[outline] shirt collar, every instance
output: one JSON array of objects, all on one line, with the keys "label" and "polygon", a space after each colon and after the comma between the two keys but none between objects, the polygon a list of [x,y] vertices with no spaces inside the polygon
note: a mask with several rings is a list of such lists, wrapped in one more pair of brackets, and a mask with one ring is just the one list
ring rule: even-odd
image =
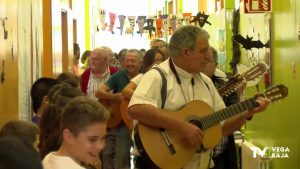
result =
[{"label": "shirt collar", "polygon": [[188,72],[177,66],[176,65],[173,61],[172,59],[172,61],[174,64],[174,66],[179,76],[185,79],[191,79],[194,75]]}]

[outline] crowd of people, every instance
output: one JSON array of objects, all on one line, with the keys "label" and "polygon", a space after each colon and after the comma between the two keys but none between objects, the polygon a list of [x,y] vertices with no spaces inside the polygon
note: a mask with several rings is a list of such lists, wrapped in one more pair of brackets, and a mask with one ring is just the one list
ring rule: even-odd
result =
[{"label": "crowd of people", "polygon": [[[204,131],[195,125],[185,120],[164,111],[168,110],[177,111],[192,101],[200,100],[206,103],[215,112],[239,101],[239,91],[228,98],[221,98],[216,87],[223,85],[214,73],[217,67],[218,54],[216,50],[209,45],[209,34],[204,30],[196,26],[186,25],[176,30],[168,43],[157,38],[151,41],[149,50],[145,51],[138,49],[123,49],[115,55],[110,47],[104,46],[85,51],[80,58],[79,44],[74,44],[74,68],[72,73],[63,72],[55,78],[41,77],[34,82],[30,92],[33,110],[32,122],[22,121],[9,121],[0,129],[0,168],[18,169],[16,164],[20,164],[22,169],[62,169],[66,168],[79,169],[127,169],[131,168],[142,169],[154,169],[159,167],[140,153],[135,144],[134,127],[140,123],[157,128],[175,131],[187,147],[198,147],[203,143]],[[260,97],[256,100],[258,107],[221,122],[223,138],[218,146],[209,153],[196,152],[188,163],[179,168],[198,169],[203,161],[208,162],[205,168],[224,169],[237,169],[237,163],[232,133],[237,130],[256,113],[262,111],[268,106],[269,100]],[[129,105],[125,109],[125,116],[120,109],[126,99]],[[78,64],[81,60],[83,72],[79,70]],[[207,160],[203,160],[205,155],[209,155]],[[132,154],[134,163],[130,163]],[[19,152],[13,155],[13,151]]]}]

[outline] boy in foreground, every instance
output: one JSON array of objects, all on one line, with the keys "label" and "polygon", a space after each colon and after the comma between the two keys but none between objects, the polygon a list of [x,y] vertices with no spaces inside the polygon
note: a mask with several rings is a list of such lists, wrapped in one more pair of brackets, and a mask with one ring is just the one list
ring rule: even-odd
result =
[{"label": "boy in foreground", "polygon": [[97,101],[93,101],[84,96],[80,96],[73,99],[64,107],[61,120],[61,130],[62,144],[58,151],[49,153],[44,159],[43,162],[44,169],[85,169],[84,165],[92,163],[98,159],[98,154],[101,152],[105,145],[106,123],[109,117],[109,112],[99,103]]}]

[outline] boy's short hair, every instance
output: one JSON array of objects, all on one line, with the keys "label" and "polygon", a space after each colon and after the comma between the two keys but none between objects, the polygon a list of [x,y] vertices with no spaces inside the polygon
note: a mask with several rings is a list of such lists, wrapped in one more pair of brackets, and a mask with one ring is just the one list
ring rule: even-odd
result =
[{"label": "boy's short hair", "polygon": [[48,95],[49,99],[49,103],[58,106],[62,109],[67,103],[68,102],[72,99],[78,96],[83,96],[84,94],[80,89],[76,88],[73,87],[68,84],[64,83],[60,84],[57,84],[52,87],[49,91]]},{"label": "boy's short hair", "polygon": [[26,142],[15,137],[2,137],[4,138],[0,138],[0,169],[43,169],[40,158],[39,159],[38,153],[34,150],[32,146],[31,146]]},{"label": "boy's short hair", "polygon": [[71,73],[67,72],[62,72],[64,73],[59,74],[57,78],[55,79],[59,82],[57,83],[66,83],[70,85],[75,88],[78,88],[80,84],[80,78]]},{"label": "boy's short hair", "polygon": [[12,136],[23,140],[26,141],[33,146],[35,141],[37,140],[37,136],[40,132],[38,127],[34,124],[30,122],[18,120],[14,120],[16,121],[10,121],[5,124],[4,125],[1,129],[0,132],[0,137]]},{"label": "boy's short hair", "polygon": [[34,82],[31,88],[30,95],[31,95],[33,111],[34,111],[36,114],[42,103],[43,98],[48,95],[48,93],[52,86],[53,86],[58,83],[57,80],[56,80],[52,78],[43,77],[41,78],[40,78]]},{"label": "boy's short hair", "polygon": [[100,122],[106,123],[110,115],[108,110],[101,104],[97,101],[92,100],[88,98],[85,96],[78,96],[70,101],[63,109],[60,128],[61,126],[61,135],[64,129],[68,129],[72,132],[74,136],[78,136],[81,131],[85,130],[85,128],[95,123]]}]

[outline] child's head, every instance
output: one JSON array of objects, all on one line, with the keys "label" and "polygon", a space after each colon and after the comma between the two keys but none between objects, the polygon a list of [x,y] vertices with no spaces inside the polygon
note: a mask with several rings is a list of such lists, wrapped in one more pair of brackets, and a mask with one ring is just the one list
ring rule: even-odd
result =
[{"label": "child's head", "polygon": [[24,121],[17,120],[15,121],[10,121],[5,124],[4,125],[1,129],[0,132],[0,137],[9,136],[17,137],[18,138],[23,140],[27,142],[31,145],[38,150],[37,146],[39,142],[39,128],[34,124],[33,123]]},{"label": "child's head", "polygon": [[4,138],[0,138],[0,169],[42,169],[43,167],[41,163],[41,161],[36,151],[26,142],[15,137],[2,137]]},{"label": "child's head", "polygon": [[143,72],[147,72],[148,70],[152,68],[153,65],[158,64],[164,61],[164,54],[158,49],[152,48],[154,49],[149,49],[145,54],[143,61],[143,63],[142,68]]},{"label": "child's head", "polygon": [[71,100],[64,108],[62,113],[61,124],[61,134],[63,139],[62,146],[74,160],[79,162],[90,163],[94,161],[98,158],[98,154],[101,152],[104,147],[105,143],[106,127],[106,123],[109,117],[109,112],[99,102],[91,100],[84,96],[80,96]]},{"label": "child's head", "polygon": [[33,111],[36,113],[38,113],[39,109],[44,106],[44,105],[46,98],[45,96],[47,96],[49,91],[51,88],[53,86],[58,83],[57,80],[50,78],[42,77],[35,81],[31,88],[30,95],[31,95]]},{"label": "child's head", "polygon": [[50,105],[51,104],[59,105],[62,109],[66,104],[66,103],[76,96],[80,96],[84,95],[79,88],[75,88],[70,85],[66,83],[60,83],[62,84],[57,84],[50,89],[48,95]]},{"label": "child's head", "polygon": [[56,80],[59,82],[57,83],[66,83],[70,85],[75,88],[79,88],[80,84],[80,78],[71,73],[67,72],[62,72],[64,73],[59,74]]}]

